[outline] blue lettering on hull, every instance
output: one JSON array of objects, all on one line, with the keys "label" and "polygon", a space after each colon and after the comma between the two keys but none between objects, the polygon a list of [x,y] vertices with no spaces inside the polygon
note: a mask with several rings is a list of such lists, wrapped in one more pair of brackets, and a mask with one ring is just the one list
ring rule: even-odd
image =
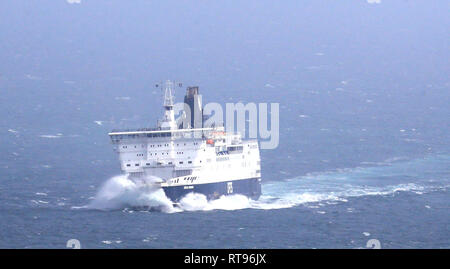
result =
[{"label": "blue lettering on hull", "polygon": [[178,186],[162,187],[167,197],[171,199],[173,202],[177,202],[183,197],[187,194],[193,192],[203,194],[210,200],[212,199],[216,199],[223,195],[227,195],[238,194],[244,195],[254,200],[256,200],[260,197],[261,193],[261,178],[251,178],[247,179],[210,183]]}]

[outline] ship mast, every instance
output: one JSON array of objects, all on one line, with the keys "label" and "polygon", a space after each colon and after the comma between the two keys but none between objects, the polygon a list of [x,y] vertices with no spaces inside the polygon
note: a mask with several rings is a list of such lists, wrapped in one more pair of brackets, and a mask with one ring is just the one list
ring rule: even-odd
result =
[{"label": "ship mast", "polygon": [[164,114],[163,118],[159,123],[159,127],[164,130],[172,130],[177,129],[177,125],[175,119],[173,107],[174,105],[173,101],[174,95],[175,82],[168,80],[164,82]]}]

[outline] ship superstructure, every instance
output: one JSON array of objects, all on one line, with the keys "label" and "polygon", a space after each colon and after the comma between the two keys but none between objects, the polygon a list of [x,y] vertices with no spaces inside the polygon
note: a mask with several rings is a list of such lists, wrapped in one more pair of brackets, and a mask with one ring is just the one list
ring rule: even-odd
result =
[{"label": "ship superstructure", "polygon": [[155,128],[147,128],[131,130],[114,130],[109,134],[115,151],[118,153],[122,171],[132,179],[137,181],[155,177],[160,179],[156,184],[163,189],[167,197],[176,202],[190,192],[202,193],[209,199],[215,199],[223,195],[242,194],[254,199],[258,199],[261,193],[260,153],[257,140],[242,140],[241,135],[237,133],[226,133],[223,126],[204,126],[204,117],[198,87],[188,87],[184,100],[189,111],[187,120],[179,124],[175,121],[173,96],[175,83],[167,80],[164,87],[164,115]]}]

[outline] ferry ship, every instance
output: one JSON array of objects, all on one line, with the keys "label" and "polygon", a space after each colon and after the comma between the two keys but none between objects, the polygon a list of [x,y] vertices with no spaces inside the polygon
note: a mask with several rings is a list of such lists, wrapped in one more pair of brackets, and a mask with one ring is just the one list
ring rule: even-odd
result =
[{"label": "ferry ship", "polygon": [[176,121],[174,110],[174,90],[176,83],[167,80],[162,86],[164,90],[164,115],[155,128],[146,128],[130,130],[113,130],[109,134],[114,150],[118,155],[122,172],[126,173],[130,179],[136,182],[148,182],[148,178],[157,178],[157,181],[152,180],[152,185],[163,189],[167,197],[176,204],[186,195],[191,192],[203,194],[210,200],[219,198],[224,195],[241,194],[257,201],[261,194],[261,176],[259,144],[257,140],[243,140],[239,133],[229,133],[225,131],[223,126],[205,126],[206,117],[203,113],[202,100],[198,87],[187,87],[186,94],[184,98],[184,113]]}]

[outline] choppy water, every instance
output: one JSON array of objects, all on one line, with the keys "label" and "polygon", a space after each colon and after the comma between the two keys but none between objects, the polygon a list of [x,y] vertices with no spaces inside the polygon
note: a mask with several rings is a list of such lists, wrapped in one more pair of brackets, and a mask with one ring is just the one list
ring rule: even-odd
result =
[{"label": "choppy water", "polygon": [[[10,1],[1,4],[0,45],[0,248],[65,248],[68,239],[79,239],[83,248],[363,248],[369,239],[378,239],[382,248],[450,248],[450,166],[449,45],[447,1],[382,1],[378,5],[363,1],[312,1],[301,2],[245,1],[235,6],[212,1],[201,7],[177,1],[151,2],[83,1],[79,4],[69,4],[65,1]],[[280,103],[280,144],[275,150],[261,150],[262,198],[255,202],[241,196],[225,197],[209,203],[202,195],[189,195],[174,209],[162,192],[136,185],[120,174],[118,162],[106,134],[114,128],[152,127],[160,116],[162,95],[153,85],[163,79],[176,79],[187,85],[199,85],[205,102]],[[176,91],[177,101],[181,101],[184,90]]]},{"label": "choppy water", "polygon": [[[220,247],[243,248],[335,248],[364,248],[369,239],[378,239],[385,248],[449,248],[449,209],[448,198],[450,182],[450,155],[437,155],[417,159],[382,162],[378,164],[311,174],[263,183],[263,196],[257,201],[250,200],[243,196],[235,195],[208,202],[203,195],[189,195],[180,202],[180,207],[174,208],[161,190],[151,190],[136,185],[124,176],[114,176],[100,186],[98,192],[87,190],[65,197],[58,191],[48,186],[46,191],[27,193],[14,197],[2,197],[2,237],[1,246],[27,248],[44,247],[59,248],[64,247],[67,240],[73,238],[79,239],[83,247],[94,248],[125,248],[129,247],[158,248],[215,248]],[[75,197],[85,192],[96,195]]]}]

